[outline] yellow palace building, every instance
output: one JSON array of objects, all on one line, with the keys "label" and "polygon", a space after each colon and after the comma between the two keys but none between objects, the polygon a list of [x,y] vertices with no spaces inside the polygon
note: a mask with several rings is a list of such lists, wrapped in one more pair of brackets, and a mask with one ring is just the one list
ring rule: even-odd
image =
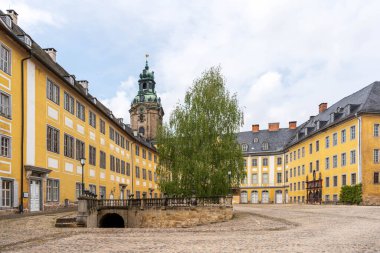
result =
[{"label": "yellow palace building", "polygon": [[[380,82],[375,82],[329,106],[325,103],[319,104],[318,113],[296,128],[295,122],[290,122],[289,128],[280,129],[277,122],[269,124],[268,130],[259,130],[259,125],[252,125],[252,131],[238,133],[238,141],[242,148],[246,164],[247,176],[240,186],[235,197],[237,202],[246,203],[309,203],[316,202],[321,203],[338,202],[341,186],[362,184],[363,205],[380,205],[380,182],[379,178],[380,168]],[[317,188],[315,182],[319,184]]]},{"label": "yellow palace building", "polygon": [[[149,70],[148,61],[140,76],[138,93],[130,108],[132,126],[123,123],[123,119],[118,118],[89,92],[89,84],[85,80],[77,81],[74,75],[70,74],[56,62],[56,50],[52,48],[43,49],[17,25],[17,13],[13,10],[8,10],[6,14],[0,11],[0,175],[0,210],[10,210],[39,211],[72,205],[82,190],[82,172],[86,190],[90,190],[101,198],[123,199],[133,194],[135,198],[150,197],[157,197],[160,193],[156,183],[157,179],[156,169],[158,157],[156,150],[152,143],[156,133],[152,129],[161,124],[164,113],[155,89],[154,72]],[[82,170],[81,157],[86,159]]]}]

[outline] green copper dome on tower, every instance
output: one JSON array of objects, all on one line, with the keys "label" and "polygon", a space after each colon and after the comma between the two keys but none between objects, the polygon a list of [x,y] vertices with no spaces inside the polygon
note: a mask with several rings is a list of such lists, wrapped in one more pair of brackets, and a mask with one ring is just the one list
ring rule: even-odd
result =
[{"label": "green copper dome on tower", "polygon": [[139,76],[140,78],[138,81],[139,89],[137,94],[132,102],[132,106],[133,104],[149,102],[157,103],[158,106],[161,107],[161,102],[160,98],[158,98],[155,90],[154,71],[150,71],[148,61],[146,58],[146,63],[144,68],[140,74]]}]

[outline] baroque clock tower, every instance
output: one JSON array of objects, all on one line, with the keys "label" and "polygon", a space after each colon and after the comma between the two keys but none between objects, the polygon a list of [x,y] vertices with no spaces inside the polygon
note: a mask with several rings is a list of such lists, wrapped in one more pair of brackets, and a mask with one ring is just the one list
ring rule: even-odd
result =
[{"label": "baroque clock tower", "polygon": [[161,104],[161,99],[157,95],[155,90],[154,71],[149,70],[148,60],[146,58],[146,63],[145,67],[139,77],[138,84],[139,88],[138,93],[133,100],[131,104],[130,113],[130,122],[132,130],[137,132],[145,138],[150,141],[156,139],[158,127],[162,125],[162,120],[164,115],[164,111]]}]

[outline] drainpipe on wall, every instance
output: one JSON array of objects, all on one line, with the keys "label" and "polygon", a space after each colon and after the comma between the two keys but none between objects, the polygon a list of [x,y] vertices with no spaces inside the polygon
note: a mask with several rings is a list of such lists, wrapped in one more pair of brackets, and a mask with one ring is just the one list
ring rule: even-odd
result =
[{"label": "drainpipe on wall", "polygon": [[23,202],[24,182],[24,138],[25,126],[24,117],[25,113],[24,106],[24,62],[32,57],[31,50],[29,52],[29,56],[21,60],[21,97],[22,95],[21,102],[21,123],[22,127],[21,138],[21,168],[20,173],[21,171],[20,180],[21,187],[20,191],[21,191],[20,197],[19,212],[23,214]]},{"label": "drainpipe on wall", "polygon": [[361,116],[358,116],[357,112],[354,116],[358,118],[358,129],[359,127],[358,136],[358,154],[359,152],[358,159],[358,183],[361,183],[362,181],[362,147],[362,142],[361,138],[362,134],[362,120]]}]

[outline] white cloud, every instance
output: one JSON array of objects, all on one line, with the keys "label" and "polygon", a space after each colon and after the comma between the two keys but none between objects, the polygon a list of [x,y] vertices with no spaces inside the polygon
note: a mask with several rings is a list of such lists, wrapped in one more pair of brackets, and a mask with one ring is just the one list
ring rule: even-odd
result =
[{"label": "white cloud", "polygon": [[[159,1],[76,1],[72,3],[61,1],[53,1],[46,6],[44,1],[21,1],[20,5],[25,10],[18,10],[21,19],[29,20],[34,27],[59,25],[69,21],[71,26],[60,26],[69,36],[72,29],[83,25],[79,41],[69,41],[66,43],[88,50],[89,45],[94,46],[98,43],[102,45],[101,50],[95,47],[93,55],[99,59],[112,54],[112,60],[93,69],[93,73],[104,73],[101,80],[95,80],[102,86],[110,76],[121,72],[125,75],[124,79],[131,80],[128,76],[137,76],[140,70],[141,56],[148,51],[151,56],[151,67],[156,73],[157,91],[162,100],[167,120],[171,111],[179,100],[183,99],[185,92],[195,79],[206,69],[212,66],[220,65],[227,80],[229,90],[238,94],[238,98],[245,113],[245,129],[249,129],[251,124],[258,123],[265,125],[269,122],[279,121],[284,128],[290,120],[304,121],[311,115],[316,114],[319,102],[332,103],[379,79],[380,33],[378,32],[380,1],[374,1],[276,1],[233,0],[188,1],[184,0],[174,1],[165,0]],[[137,92],[137,86],[126,82],[121,84],[109,84],[110,90],[114,90],[114,95],[103,101],[118,115],[129,118],[128,111],[131,100]],[[127,58],[130,65],[138,66],[137,70],[123,68]],[[96,88],[95,83],[92,87],[96,96]],[[35,11],[43,11],[38,15],[34,15]],[[85,78],[91,80],[91,76]]]}]

